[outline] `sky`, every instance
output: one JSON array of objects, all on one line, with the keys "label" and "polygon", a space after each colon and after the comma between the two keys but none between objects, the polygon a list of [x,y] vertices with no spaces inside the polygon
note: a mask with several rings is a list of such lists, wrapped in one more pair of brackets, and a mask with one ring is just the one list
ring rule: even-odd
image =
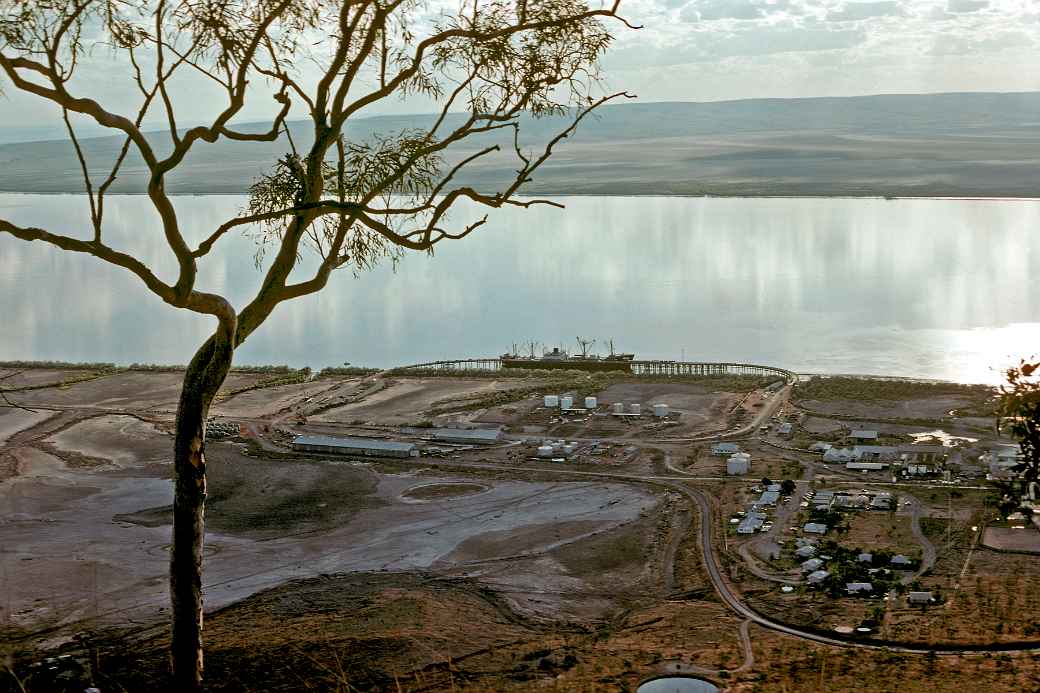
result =
[{"label": "sky", "polygon": [[[607,88],[634,92],[642,101],[706,101],[767,97],[839,96],[884,93],[923,93],[957,91],[1040,91],[1040,0],[622,0],[621,11],[628,20],[644,27],[636,32],[615,24],[616,43],[602,63]],[[83,69],[81,88],[95,92],[127,113],[136,94],[131,83],[116,80],[101,51]],[[0,128],[33,128],[56,119],[48,106],[9,90],[0,100]],[[202,122],[216,103],[217,94],[207,92],[204,85],[190,84],[183,91],[191,96],[178,103],[182,123]],[[365,115],[430,112],[430,104],[414,99],[381,103]],[[264,117],[273,105],[269,99],[256,99],[238,120],[254,120]],[[456,0],[431,0],[426,11],[432,15]]]},{"label": "sky", "polygon": [[620,32],[617,44],[604,63],[612,84],[636,90],[644,100],[713,100],[758,97],[838,96],[883,93],[917,93],[955,91],[1019,91],[1040,89],[1040,2],[1033,0],[639,0],[628,1],[627,17],[647,27],[639,32]]}]

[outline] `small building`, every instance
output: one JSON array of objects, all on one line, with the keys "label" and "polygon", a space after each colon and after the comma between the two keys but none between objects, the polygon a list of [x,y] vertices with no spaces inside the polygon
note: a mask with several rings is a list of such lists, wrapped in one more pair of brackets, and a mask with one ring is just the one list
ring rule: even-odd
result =
[{"label": "small building", "polygon": [[888,510],[892,509],[893,499],[891,494],[887,492],[880,492],[875,495],[870,504],[870,508],[876,510]]},{"label": "small building", "polygon": [[895,461],[899,454],[899,448],[894,446],[868,445],[857,445],[852,447],[851,452],[854,461],[865,462]]},{"label": "small building", "polygon": [[780,435],[785,436],[790,436],[793,432],[793,424],[788,422],[779,424],[776,428],[776,432]]},{"label": "small building", "polygon": [[909,591],[907,600],[909,604],[931,604],[934,600],[934,594],[930,591]]},{"label": "small building", "polygon": [[781,484],[773,483],[767,485],[765,490],[769,492],[781,492],[782,488]]},{"label": "small building", "polygon": [[860,495],[840,494],[835,496],[832,505],[833,508],[839,510],[858,510],[866,508],[869,504],[869,498],[865,495]]},{"label": "small building", "polygon": [[905,462],[926,463],[940,463],[946,460],[950,449],[942,445],[922,445],[905,445],[898,448],[899,455]]},{"label": "small building", "polygon": [[873,555],[870,553],[860,553],[857,557],[857,562],[871,564],[873,563]]},{"label": "small building", "polygon": [[749,453],[735,453],[728,458],[727,463],[727,475],[743,475],[747,474],[750,468],[751,459]]},{"label": "small building", "polygon": [[901,554],[897,554],[891,558],[890,563],[893,566],[901,568],[907,568],[911,566],[913,562],[906,556]]},{"label": "small building", "polygon": [[873,588],[872,583],[866,582],[852,582],[846,584],[847,593],[851,595],[862,594],[869,594],[873,592]]},{"label": "small building", "polygon": [[830,573],[825,570],[818,570],[809,574],[806,579],[809,584],[816,585],[822,584],[825,581],[830,577]]},{"label": "small building", "polygon": [[824,561],[818,558],[811,558],[801,563],[801,569],[803,572],[810,573],[819,570],[824,565]]},{"label": "small building", "polygon": [[654,403],[653,406],[653,413],[655,417],[662,418],[669,416],[669,405],[662,403]]},{"label": "small building", "polygon": [[740,452],[740,447],[735,443],[724,442],[713,444],[711,448],[711,454],[715,456],[725,456]]},{"label": "small building", "polygon": [[852,430],[847,437],[854,440],[869,441],[876,441],[878,438],[878,431],[874,430]]},{"label": "small building", "polygon": [[822,490],[816,492],[812,499],[813,504],[818,508],[829,508],[833,501],[835,496],[835,492],[831,490]]},{"label": "small building", "polygon": [[780,495],[779,491],[766,491],[761,494],[759,500],[754,504],[761,506],[769,506],[774,505],[778,502]]},{"label": "small building", "polygon": [[376,439],[347,437],[346,438],[316,435],[300,435],[293,438],[292,446],[294,451],[380,457],[406,458],[419,456],[419,448],[413,443]]},{"label": "small building", "polygon": [[819,534],[821,535],[826,534],[829,528],[826,524],[809,522],[803,526],[803,532],[811,534]]},{"label": "small building", "polygon": [[767,516],[763,513],[755,512],[748,512],[737,528],[738,534],[752,534],[756,532],[761,528],[765,521]]},{"label": "small building", "polygon": [[433,431],[433,437],[436,441],[441,442],[476,445],[490,445],[500,442],[502,435],[501,428],[440,428]]},{"label": "small building", "polygon": [[832,444],[826,442],[818,441],[813,443],[808,447],[809,451],[814,452],[824,453],[832,448],[834,446]]},{"label": "small building", "polygon": [[849,449],[831,447],[824,451],[822,460],[826,463],[839,463],[843,464],[854,460],[852,451]]},{"label": "small building", "polygon": [[806,559],[811,558],[815,555],[817,550],[816,547],[810,544],[805,545],[800,547],[794,551],[796,557]]},{"label": "small building", "polygon": [[845,464],[847,471],[883,471],[888,465],[887,463],[879,462],[861,462],[851,461]]}]

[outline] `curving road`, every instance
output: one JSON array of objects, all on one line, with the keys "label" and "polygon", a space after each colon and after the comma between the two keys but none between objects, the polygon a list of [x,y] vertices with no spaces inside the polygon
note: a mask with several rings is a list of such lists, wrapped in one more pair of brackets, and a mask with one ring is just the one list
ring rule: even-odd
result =
[{"label": "curving road", "polygon": [[470,463],[424,460],[424,464],[449,468],[490,469],[515,473],[556,474],[568,476],[593,477],[632,483],[648,484],[679,492],[692,502],[699,510],[701,556],[710,580],[723,603],[736,613],[750,622],[783,634],[826,645],[919,654],[935,653],[941,655],[976,654],[1019,651],[1040,652],[1040,642],[996,643],[991,645],[959,646],[937,646],[911,645],[865,639],[844,638],[784,623],[759,613],[744,603],[739,593],[726,580],[714,550],[713,535],[715,524],[710,501],[703,491],[691,488],[680,481],[687,481],[688,477],[639,476],[605,472],[544,468],[526,468],[489,463]]}]

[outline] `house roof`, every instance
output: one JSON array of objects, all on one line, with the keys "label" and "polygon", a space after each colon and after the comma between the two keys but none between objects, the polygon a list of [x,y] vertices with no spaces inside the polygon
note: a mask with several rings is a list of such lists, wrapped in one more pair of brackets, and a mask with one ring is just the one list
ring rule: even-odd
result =
[{"label": "house roof", "polygon": [[440,439],[458,439],[471,440],[481,442],[493,442],[498,441],[501,436],[501,430],[497,428],[490,429],[486,428],[465,429],[463,428],[440,428],[433,431],[433,437]]},{"label": "house roof", "polygon": [[803,531],[811,533],[815,533],[822,534],[826,533],[828,529],[827,525],[819,523],[806,523],[803,527]]},{"label": "house roof", "polygon": [[934,598],[931,591],[912,591],[908,593],[909,602],[926,602],[930,601]]},{"label": "house roof", "polygon": [[775,491],[767,491],[763,492],[760,498],[757,502],[763,505],[769,505],[774,504],[778,501],[779,497],[779,492]]},{"label": "house roof", "polygon": [[854,430],[850,432],[849,437],[861,439],[878,439],[878,431],[874,430]]},{"label": "house roof", "polygon": [[904,555],[899,554],[892,557],[890,563],[898,565],[906,565],[911,563],[910,559]]},{"label": "house roof", "polygon": [[807,577],[808,582],[812,583],[816,583],[821,582],[831,575],[829,572],[824,570],[817,570],[817,571],[810,573]]},{"label": "house roof", "polygon": [[872,583],[866,582],[854,582],[850,583],[846,583],[847,591],[852,592],[869,592],[873,591]]},{"label": "house roof", "polygon": [[823,565],[824,561],[818,558],[812,558],[805,561],[800,565],[804,571],[811,572],[815,571]]}]

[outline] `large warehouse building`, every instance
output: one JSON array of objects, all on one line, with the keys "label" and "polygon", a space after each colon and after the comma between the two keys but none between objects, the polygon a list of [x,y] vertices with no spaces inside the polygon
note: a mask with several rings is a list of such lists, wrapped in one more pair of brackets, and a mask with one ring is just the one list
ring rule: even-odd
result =
[{"label": "large warehouse building", "polygon": [[414,443],[364,438],[345,438],[315,435],[301,435],[294,438],[292,446],[295,451],[381,457],[392,457],[403,458],[419,456],[419,449]]},{"label": "large warehouse building", "polygon": [[461,444],[478,445],[488,445],[500,442],[502,435],[501,429],[497,428],[491,429],[476,428],[476,429],[442,428],[433,431],[433,438],[438,441]]}]

